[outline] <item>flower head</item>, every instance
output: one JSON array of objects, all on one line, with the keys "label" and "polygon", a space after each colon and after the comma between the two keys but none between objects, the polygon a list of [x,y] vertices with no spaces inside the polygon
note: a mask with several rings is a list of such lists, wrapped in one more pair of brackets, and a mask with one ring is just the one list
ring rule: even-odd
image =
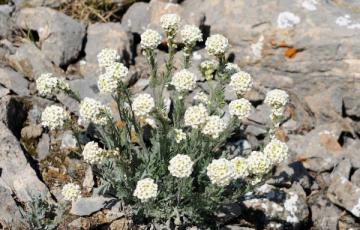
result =
[{"label": "flower head", "polygon": [[107,124],[108,120],[108,116],[110,116],[111,112],[110,113],[110,108],[101,104],[100,102],[95,100],[91,98],[86,97],[81,101],[79,110],[80,116],[84,121],[89,122],[93,122],[94,124],[103,126]]},{"label": "flower head", "polygon": [[249,173],[253,174],[254,175],[261,175],[267,172],[271,167],[272,166],[271,161],[264,153],[257,151],[253,151],[247,159]]},{"label": "flower head", "polygon": [[70,115],[61,107],[56,105],[52,105],[47,107],[46,107],[41,116],[42,125],[49,128],[51,130],[62,129],[70,120]]},{"label": "flower head", "polygon": [[283,142],[276,139],[273,139],[268,143],[264,149],[264,154],[275,164],[277,164],[281,162],[287,158],[288,154],[288,146]]},{"label": "flower head", "polygon": [[220,56],[225,54],[229,47],[228,39],[222,35],[218,34],[217,34],[210,36],[206,41],[205,46],[206,44],[206,49],[209,54],[215,56]]},{"label": "flower head", "polygon": [[113,63],[120,60],[120,56],[118,54],[117,50],[109,48],[105,48],[101,50],[100,53],[99,52],[97,56],[98,62],[100,67],[107,67],[113,65]]},{"label": "flower head", "polygon": [[115,62],[107,67],[106,68],[106,73],[110,75],[114,78],[118,80],[123,80],[126,76],[128,73],[128,68],[124,65],[123,64],[118,62]]},{"label": "flower head", "polygon": [[67,183],[69,184],[65,184],[62,189],[62,192],[61,192],[64,197],[65,200],[70,201],[74,201],[81,197],[81,193],[80,186],[76,184],[72,183]]},{"label": "flower head", "polygon": [[162,16],[161,15],[160,21],[161,27],[169,34],[174,34],[178,30],[180,23],[181,19],[180,18],[177,14],[166,14]]},{"label": "flower head", "polygon": [[218,159],[214,159],[207,167],[207,175],[210,179],[211,183],[221,187],[225,187],[225,186],[229,185],[234,176],[234,169],[233,165],[229,160],[222,158]]},{"label": "flower head", "polygon": [[140,94],[136,97],[134,99],[132,104],[132,108],[135,114],[135,116],[140,117],[144,117],[148,116],[150,112],[154,109],[155,105],[154,99],[152,98],[150,94],[144,93],[142,94]]},{"label": "flower head", "polygon": [[97,84],[98,82],[98,87],[100,92],[105,94],[106,93],[113,93],[117,91],[118,85],[119,84],[118,79],[114,78],[110,73],[106,72],[100,75]]},{"label": "flower head", "polygon": [[46,74],[41,74],[41,75],[36,81],[36,87],[40,95],[44,96],[57,94],[60,90],[64,90],[65,91],[70,90],[70,88],[68,84],[62,80],[56,77],[52,77],[54,76],[50,73],[44,73]]},{"label": "flower head", "polygon": [[196,43],[197,42],[201,42],[203,39],[201,30],[197,27],[193,25],[186,25],[181,29],[180,33],[183,43],[187,46],[193,47]]},{"label": "flower head", "polygon": [[241,71],[240,67],[237,64],[233,63],[227,63],[225,66],[225,70],[224,68],[225,73],[229,76],[231,76],[236,73]]},{"label": "flower head", "polygon": [[286,106],[289,100],[289,96],[285,91],[277,89],[275,89],[268,92],[264,101],[264,102],[272,108],[276,109],[278,108],[282,108]]},{"label": "flower head", "polygon": [[187,109],[184,116],[185,125],[188,126],[189,126],[195,129],[199,128],[205,124],[207,120],[208,116],[208,113],[206,108],[203,104],[199,104],[199,105],[192,106],[188,108]]},{"label": "flower head", "polygon": [[201,61],[200,68],[201,72],[206,79],[207,80],[211,80],[213,78],[213,74],[218,67],[218,63],[214,60],[206,60],[202,62]]},{"label": "flower head", "polygon": [[211,136],[214,139],[218,138],[223,131],[225,130],[227,125],[226,124],[220,117],[216,115],[211,115],[213,116],[209,116],[205,125],[202,130],[202,132],[203,134]]},{"label": "flower head", "polygon": [[250,91],[253,85],[253,81],[251,75],[243,71],[239,71],[231,76],[231,80],[229,85],[231,86],[236,93],[238,95],[243,96],[246,92]]},{"label": "flower head", "polygon": [[182,178],[189,177],[192,172],[194,163],[189,156],[181,154],[177,154],[176,156],[171,159],[169,163],[168,170],[169,170],[171,175],[175,177]]},{"label": "flower head", "polygon": [[192,90],[196,87],[196,75],[191,72],[185,69],[182,70],[177,72],[173,75],[171,83],[175,88],[178,92],[184,92]]},{"label": "flower head", "polygon": [[148,29],[143,33],[141,35],[141,42],[140,44],[142,49],[148,49],[152,50],[156,49],[159,44],[161,43],[161,39],[162,39],[160,34],[156,31],[149,29]]},{"label": "flower head", "polygon": [[233,165],[234,169],[234,179],[243,178],[244,178],[249,175],[248,168],[248,167],[246,159],[242,157],[236,157],[230,161]]},{"label": "flower head", "polygon": [[186,139],[186,133],[182,131],[184,130],[178,129],[174,129],[175,135],[175,139],[176,143],[180,143],[181,141]]},{"label": "flower head", "polygon": [[93,141],[92,141],[90,142],[89,142],[85,145],[82,153],[85,161],[90,164],[100,164],[103,162],[105,153],[105,150],[101,149],[97,143]]},{"label": "flower head", "polygon": [[141,202],[145,202],[152,198],[154,198],[157,196],[158,186],[154,181],[154,180],[150,178],[145,178],[147,179],[143,179],[137,182],[136,188],[133,194],[133,195],[141,200]]},{"label": "flower head", "polygon": [[230,115],[238,117],[241,120],[246,118],[249,117],[250,114],[252,109],[251,103],[247,100],[243,98],[235,100],[234,100],[229,103],[229,111]]},{"label": "flower head", "polygon": [[194,97],[193,99],[198,102],[205,104],[210,104],[209,96],[206,93],[202,92],[198,92]]}]

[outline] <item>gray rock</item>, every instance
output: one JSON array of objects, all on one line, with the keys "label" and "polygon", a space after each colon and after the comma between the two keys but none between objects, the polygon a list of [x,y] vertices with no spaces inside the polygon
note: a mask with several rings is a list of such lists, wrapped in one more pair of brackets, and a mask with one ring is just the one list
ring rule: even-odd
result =
[{"label": "gray rock", "polygon": [[82,185],[84,189],[88,192],[91,192],[93,188],[95,183],[94,181],[94,177],[91,166],[89,166],[86,171],[85,174],[85,175]]},{"label": "gray rock", "polygon": [[26,107],[22,100],[20,98],[12,96],[6,96],[1,98],[0,99],[0,122],[3,122],[11,131],[17,138],[20,138],[20,133],[27,115]]},{"label": "gray rock", "polygon": [[9,15],[5,13],[0,11],[0,26],[1,24],[0,33],[0,39],[8,37],[11,31],[11,26],[12,26]]},{"label": "gray rock", "polygon": [[24,139],[28,139],[26,140],[32,139],[36,139],[41,136],[43,130],[41,125],[29,125],[23,128],[22,127],[21,133],[21,137]]},{"label": "gray rock", "polygon": [[50,153],[50,138],[48,134],[44,133],[41,137],[36,148],[37,158],[40,161],[46,158]]},{"label": "gray rock", "polygon": [[9,94],[10,94],[10,90],[6,88],[4,88],[4,87],[0,85],[0,98],[1,98]]},{"label": "gray rock", "polygon": [[270,117],[270,109],[267,105],[263,104],[257,106],[255,110],[248,118],[251,121],[253,121],[259,124],[269,124],[270,120],[269,115]]},{"label": "gray rock", "polygon": [[346,92],[343,98],[345,110],[346,115],[354,117],[360,117],[360,104],[358,100],[356,99],[360,97],[360,90],[355,88],[357,86],[353,86],[355,87],[350,91]]},{"label": "gray rock", "polygon": [[102,209],[111,207],[114,203],[114,199],[112,198],[107,198],[98,196],[96,197],[83,197],[72,203],[72,206],[70,212],[72,214],[80,216],[87,216],[92,214]]},{"label": "gray rock", "polygon": [[21,224],[23,220],[21,216],[20,212],[14,199],[13,199],[11,190],[7,188],[0,185],[0,204],[1,202],[0,211],[0,225],[5,229],[10,229],[20,227]]},{"label": "gray rock", "polygon": [[351,182],[355,185],[359,187],[360,187],[360,169],[357,169],[353,174],[351,177]]},{"label": "gray rock", "polygon": [[39,36],[41,47],[41,51],[54,63],[59,66],[64,66],[77,59],[82,48],[84,38],[86,31],[85,25],[74,20],[70,17],[58,11],[42,7],[38,7],[36,8],[25,8],[19,11],[16,17],[16,24],[23,29],[29,29],[37,31]]},{"label": "gray rock", "polygon": [[359,218],[360,216],[360,187],[357,186],[350,182],[347,178],[343,177],[337,177],[337,178],[333,180],[328,189],[327,194],[328,199],[329,199],[335,204],[344,208],[355,216]]},{"label": "gray rock", "polygon": [[43,198],[49,197],[50,194],[45,184],[42,183],[37,176],[35,171],[30,165],[25,156],[19,143],[16,138],[4,124],[0,121],[0,166],[1,170],[0,185],[12,190],[15,194],[19,201],[24,202],[31,200],[33,196],[39,196]]},{"label": "gray rock", "polygon": [[347,179],[349,179],[351,170],[351,164],[350,160],[346,158],[338,163],[331,174],[331,176],[334,180],[337,177],[343,177]]},{"label": "gray rock", "polygon": [[11,90],[16,93],[16,94],[21,96],[25,96],[29,95],[28,84],[29,84],[27,80],[20,74],[10,69],[6,68],[0,68],[0,84],[4,85],[7,88]]},{"label": "gray rock", "polygon": [[77,147],[77,143],[76,139],[73,135],[72,131],[65,131],[61,137],[61,144],[60,149],[64,150],[67,149],[73,149]]},{"label": "gray rock", "polygon": [[[132,5],[126,12],[123,17],[122,22],[126,27],[127,29],[128,30],[134,33],[142,33],[147,28],[147,24],[150,20],[149,8],[147,3],[141,2],[137,2]],[[138,16],[141,15],[141,17]]]},{"label": "gray rock", "polygon": [[69,0],[10,0],[15,4],[16,8],[20,8],[35,7],[43,6],[52,7],[58,7],[63,4],[69,2]]}]

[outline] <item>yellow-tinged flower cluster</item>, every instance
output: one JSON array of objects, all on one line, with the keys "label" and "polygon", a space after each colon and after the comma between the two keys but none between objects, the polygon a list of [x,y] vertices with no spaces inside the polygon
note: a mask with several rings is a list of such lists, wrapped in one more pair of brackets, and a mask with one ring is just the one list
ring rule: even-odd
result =
[{"label": "yellow-tinged flower cluster", "polygon": [[184,69],[175,73],[173,77],[172,78],[171,84],[173,85],[178,92],[185,92],[193,90],[196,86],[196,75],[191,72],[185,69]]},{"label": "yellow-tinged flower cluster", "polygon": [[161,42],[162,37],[161,36],[158,32],[150,29],[148,29],[143,33],[141,35],[141,40],[140,44],[142,49],[146,49],[153,50],[157,48],[157,47]]},{"label": "yellow-tinged flower cluster", "polygon": [[221,159],[214,159],[207,167],[207,175],[210,179],[211,183],[216,185],[222,187],[229,185],[233,178],[235,173],[233,164],[228,160],[224,158],[219,158]]},{"label": "yellow-tinged flower cluster", "polygon": [[226,129],[227,125],[225,121],[218,116],[217,115],[213,115],[208,117],[206,123],[202,129],[202,133],[211,137],[214,139],[218,138],[222,132]]},{"label": "yellow-tinged flower cluster", "polygon": [[174,129],[175,137],[175,139],[176,143],[180,143],[181,141],[186,140],[186,133],[182,131],[184,130],[178,129]]},{"label": "yellow-tinged flower cluster", "polygon": [[177,14],[165,14],[160,18],[160,22],[161,26],[164,30],[165,31],[170,34],[174,33],[178,30],[180,23],[181,19],[180,18]]},{"label": "yellow-tinged flower cluster", "polygon": [[171,175],[178,178],[182,178],[189,177],[191,174],[193,169],[193,165],[194,163],[189,156],[182,154],[177,154],[176,156],[171,159],[169,163],[168,170],[169,170]]},{"label": "yellow-tinged flower cluster", "polygon": [[98,101],[94,99],[86,97],[81,102],[79,108],[80,117],[85,121],[88,122],[93,122],[94,124],[103,126],[107,124],[108,120],[108,117],[111,116],[111,111],[109,107],[103,105]]},{"label": "yellow-tinged flower cluster", "polygon": [[80,186],[76,184],[72,183],[68,183],[63,186],[61,193],[63,196],[65,200],[70,201],[75,201],[81,197],[81,193]]},{"label": "yellow-tinged flower cluster", "polygon": [[197,42],[201,42],[203,39],[201,30],[197,27],[193,25],[186,25],[181,29],[180,34],[183,42],[186,46],[193,47],[196,43]]},{"label": "yellow-tinged flower cluster", "polygon": [[247,159],[248,167],[250,174],[255,175],[262,175],[269,171],[270,170],[272,166],[272,163],[268,156],[261,152],[257,151],[253,151]]},{"label": "yellow-tinged flower cluster", "polygon": [[102,49],[98,55],[97,54],[98,63],[100,67],[106,67],[110,66],[115,62],[120,60],[120,56],[118,54],[117,50],[109,48],[104,48],[106,49]]},{"label": "yellow-tinged flower cluster", "polygon": [[41,74],[39,78],[37,78],[36,83],[36,87],[38,91],[38,93],[42,96],[49,96],[57,94],[60,90],[66,91],[70,90],[70,88],[68,84],[64,81],[56,77],[54,77],[52,73],[44,73],[46,74]]},{"label": "yellow-tinged flower cluster", "polygon": [[235,91],[237,95],[242,96],[247,92],[250,91],[253,85],[253,81],[251,76],[250,74],[243,71],[239,71],[231,76],[230,87]]},{"label": "yellow-tinged flower cluster", "polygon": [[192,106],[187,108],[187,109],[185,112],[184,118],[185,126],[189,126],[195,129],[201,128],[207,121],[208,117],[208,112],[206,108],[203,104],[199,104],[199,105]]},{"label": "yellow-tinged flower cluster", "polygon": [[103,162],[105,155],[105,150],[99,147],[99,146],[96,142],[90,141],[92,142],[89,142],[85,145],[82,153],[85,161],[90,164],[100,164]]},{"label": "yellow-tinged flower cluster", "polygon": [[268,143],[264,149],[264,154],[275,164],[277,164],[287,159],[288,153],[288,146],[283,142],[276,139],[273,139]]},{"label": "yellow-tinged flower cluster", "polygon": [[157,195],[158,190],[158,186],[154,181],[154,180],[150,178],[146,178],[137,182],[137,184],[133,194],[136,197],[142,201],[140,202],[145,202],[152,198],[155,198]]},{"label": "yellow-tinged flower cluster", "polygon": [[230,115],[238,117],[240,120],[247,118],[251,113],[252,108],[251,103],[247,100],[243,98],[235,100],[234,100],[229,103],[229,111]]},{"label": "yellow-tinged flower cluster", "polygon": [[206,41],[205,46],[206,44],[206,49],[209,54],[215,56],[221,56],[225,54],[229,47],[228,39],[222,35],[218,34],[214,34],[216,35],[211,35]]},{"label": "yellow-tinged flower cluster", "polygon": [[194,96],[193,100],[194,98],[194,101],[198,101],[197,102],[205,104],[205,105],[210,104],[209,96],[204,92],[199,92]]},{"label": "yellow-tinged flower cluster", "polygon": [[270,106],[273,115],[278,116],[282,116],[285,108],[288,103],[289,99],[289,96],[285,91],[277,89],[275,89],[268,92],[264,101],[268,106]]},{"label": "yellow-tinged flower cluster", "polygon": [[47,127],[51,130],[55,130],[64,128],[64,127],[70,120],[70,115],[61,107],[56,105],[53,105],[46,107],[41,116],[41,122],[43,126]]},{"label": "yellow-tinged flower cluster", "polygon": [[152,98],[150,94],[144,93],[142,94],[140,94],[135,97],[132,104],[132,109],[135,114],[135,116],[140,117],[147,117],[152,111],[155,107],[155,103],[153,98]]},{"label": "yellow-tinged flower cluster", "polygon": [[236,157],[230,161],[233,165],[234,169],[234,179],[244,178],[248,176],[249,174],[248,170],[248,166],[247,159],[246,159],[242,157]]}]

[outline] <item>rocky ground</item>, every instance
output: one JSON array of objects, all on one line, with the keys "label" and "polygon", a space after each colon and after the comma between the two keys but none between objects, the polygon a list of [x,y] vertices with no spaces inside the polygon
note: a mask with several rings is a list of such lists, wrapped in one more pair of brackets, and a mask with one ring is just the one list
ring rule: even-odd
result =
[{"label": "rocky ground", "polygon": [[[249,96],[256,109],[246,130],[247,140],[234,143],[236,148],[256,148],[264,138],[268,121],[268,110],[263,104],[266,91],[273,88],[282,88],[291,94],[291,103],[281,136],[289,145],[291,152],[289,160],[277,168],[272,178],[264,185],[252,193],[247,194],[243,201],[227,208],[219,215],[230,229],[360,229],[360,19],[360,2],[355,0],[188,0],[170,3],[164,0],[153,0],[149,2],[139,2],[124,0],[108,0],[113,12],[81,10],[72,5],[86,1],[52,0],[13,0],[0,6],[0,200],[0,229],[20,229],[22,217],[18,208],[35,194],[45,199],[56,200],[61,199],[60,187],[70,180],[82,183],[84,195],[97,188],[90,168],[71,153],[77,145],[70,131],[48,134],[39,124],[39,117],[45,106],[53,104],[54,100],[38,97],[35,93],[34,81],[42,73],[51,72],[67,80],[82,97],[89,96],[108,103],[110,98],[99,96],[96,85],[97,71],[96,55],[102,48],[115,48],[121,53],[131,72],[130,80],[134,93],[143,90],[148,84],[146,64],[138,46],[140,34],[148,27],[158,29],[160,15],[171,12],[179,14],[186,22],[200,26],[205,35],[220,33],[228,37],[231,44],[229,59],[254,76],[256,86]],[[60,229],[127,229],[129,220],[124,219],[119,204],[105,205],[111,203],[107,198],[89,197],[81,199],[74,204],[69,214],[65,216]],[[78,104],[65,95],[57,95],[57,102],[76,112]],[[208,57],[201,44],[196,50],[193,62],[199,63]],[[229,91],[226,96],[229,100],[234,96]],[[164,51],[159,51],[160,58],[165,55]]]}]

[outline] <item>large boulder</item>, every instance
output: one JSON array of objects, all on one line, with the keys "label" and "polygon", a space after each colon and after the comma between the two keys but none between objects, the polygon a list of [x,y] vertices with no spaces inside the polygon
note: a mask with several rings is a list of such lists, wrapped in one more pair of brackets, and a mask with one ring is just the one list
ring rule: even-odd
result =
[{"label": "large boulder", "polygon": [[16,93],[16,94],[21,96],[25,96],[29,95],[28,84],[29,84],[27,80],[20,74],[19,73],[7,68],[0,68],[0,84],[4,85],[7,88],[11,90]]}]

